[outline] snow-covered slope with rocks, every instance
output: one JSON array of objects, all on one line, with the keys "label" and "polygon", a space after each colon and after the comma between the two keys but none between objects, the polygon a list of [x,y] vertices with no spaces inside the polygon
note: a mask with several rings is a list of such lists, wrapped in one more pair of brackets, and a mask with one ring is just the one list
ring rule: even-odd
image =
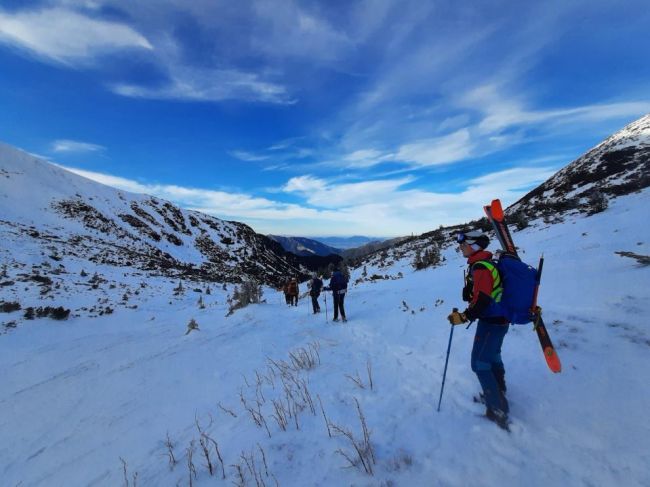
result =
[{"label": "snow-covered slope with rocks", "polygon": [[[604,210],[610,201],[625,195],[637,193],[650,186],[650,113],[631,123],[559,171],[546,181],[505,210],[514,227],[521,229],[526,227],[529,223],[541,218],[547,223],[562,222],[565,216],[579,214],[593,214]],[[386,248],[356,255],[352,254],[348,256],[356,267],[369,264],[389,265],[392,259],[414,254],[418,250],[423,253],[429,250],[447,247],[454,244],[455,235],[460,231],[479,229],[492,235],[494,230],[479,209],[476,220],[458,225],[443,227],[416,236],[398,239],[389,246],[391,259]],[[478,204],[489,204],[488,200]]]},{"label": "snow-covered slope with rocks", "polygon": [[[98,265],[97,272],[107,280],[93,290],[81,286],[67,298],[71,304],[93,291],[115,300],[126,291],[108,284],[118,277],[140,293],[129,292],[128,306],[97,318],[73,317],[64,322],[45,319],[24,322],[0,337],[0,475],[3,485],[43,486],[58,485],[124,486],[124,469],[131,485],[162,486],[190,485],[198,487],[213,485],[321,486],[344,485],[411,486],[488,486],[609,485],[642,486],[650,485],[650,420],[646,411],[650,398],[648,383],[650,268],[625,255],[650,255],[650,228],[646,224],[649,190],[615,199],[606,211],[590,216],[569,214],[563,223],[545,224],[540,220],[514,236],[526,260],[535,262],[542,251],[547,258],[539,300],[563,365],[563,373],[555,375],[548,371],[535,334],[528,325],[512,327],[503,345],[513,425],[510,435],[481,417],[482,407],[471,400],[480,388],[469,364],[474,330],[456,328],[441,413],[436,408],[450,328],[446,316],[454,306],[461,307],[463,260],[452,247],[443,250],[444,265],[415,272],[411,265],[412,255],[387,250],[387,265],[354,270],[346,303],[349,322],[343,325],[325,322],[325,314],[310,315],[306,298],[296,309],[285,306],[282,295],[266,289],[266,304],[252,305],[225,319],[227,291],[174,293],[175,280],[151,276],[142,288],[141,276],[118,276],[114,266]],[[340,432],[351,433],[373,474],[366,473],[349,438]],[[362,412],[372,452],[364,450]],[[200,330],[186,334],[189,319],[196,318]],[[18,320],[21,312],[0,314],[0,320]],[[202,451],[201,438],[209,451],[212,475]],[[9,267],[7,279],[15,280],[22,270]],[[200,294],[206,308],[196,305]]]},{"label": "snow-covered slope with rocks", "polygon": [[50,257],[50,263],[54,264],[67,255],[87,260],[87,266],[105,264],[170,276],[235,283],[249,277],[268,284],[278,283],[287,275],[301,274],[301,260],[285,252],[280,245],[241,223],[224,221],[198,212],[182,209],[171,203],[154,197],[125,192],[91,181],[10,146],[0,144],[0,235],[5,252],[0,258],[8,261],[16,251],[26,258],[20,262],[26,265],[42,254]]},{"label": "snow-covered slope with rocks", "polygon": [[[241,249],[219,262],[218,272],[277,271],[278,254],[246,261],[265,239],[242,226],[167,206],[163,200],[120,192],[85,180],[12,149],[0,147],[0,350],[0,484],[14,486],[86,485],[105,486],[311,485],[444,486],[650,485],[650,392],[647,365],[650,348],[650,226],[646,225],[650,191],[642,182],[647,175],[646,124],[628,126],[626,137],[615,137],[582,168],[571,198],[597,186],[610,197],[609,207],[597,213],[564,208],[553,217],[541,213],[513,236],[525,261],[535,264],[541,252],[546,258],[539,302],[563,366],[562,374],[550,374],[531,326],[512,326],[503,345],[512,423],[510,435],[484,419],[482,406],[472,401],[480,386],[469,365],[474,330],[455,329],[441,413],[436,411],[450,327],[445,318],[453,307],[460,307],[465,262],[449,242],[455,231],[481,222],[439,229],[377,252],[352,271],[346,303],[348,324],[332,324],[330,295],[320,303],[330,314],[312,315],[304,293],[299,307],[287,307],[281,294],[265,286],[264,302],[229,313],[233,284],[215,286],[210,272],[195,271],[206,264],[206,253],[195,243],[206,234],[219,249]],[[614,179],[607,169],[601,179],[588,179],[590,168],[599,174],[608,156],[634,146],[634,164],[622,161]],[[440,251],[440,264],[415,272],[415,255],[435,247]],[[49,306],[73,310],[65,321],[57,311],[39,312]]]},{"label": "snow-covered slope with rocks", "polygon": [[650,186],[650,114],[648,114],[631,123],[568,165],[513,205],[508,210],[509,215],[520,211],[529,218],[540,216],[557,216],[570,210],[588,212],[593,211],[593,199],[596,192],[610,198],[635,192]]}]

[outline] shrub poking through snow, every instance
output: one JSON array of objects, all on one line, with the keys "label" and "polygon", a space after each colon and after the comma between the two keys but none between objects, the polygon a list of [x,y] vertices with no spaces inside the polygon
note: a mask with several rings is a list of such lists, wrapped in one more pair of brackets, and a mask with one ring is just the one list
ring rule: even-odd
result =
[{"label": "shrub poking through snow", "polygon": [[412,264],[415,270],[421,270],[433,266],[435,266],[440,263],[440,251],[437,245],[433,245],[428,248],[425,248],[423,252],[420,248],[416,249],[414,258]]},{"label": "shrub poking through snow", "polygon": [[128,468],[127,462],[121,457],[120,456],[120,460],[122,464],[123,472],[124,483],[125,487],[137,487],[137,484],[138,472],[136,472],[132,475],[131,482],[129,481]]},{"label": "shrub poking through snow", "polygon": [[637,254],[632,252],[626,251],[615,251],[616,254],[621,256],[631,258],[637,261],[640,266],[650,266],[650,256]]},{"label": "shrub poking through snow", "polygon": [[169,464],[170,469],[173,469],[177,462],[177,459],[175,458],[174,449],[174,445],[172,441],[169,436],[169,435],[168,431],[166,437],[164,444],[166,448],[166,454],[168,458]]},{"label": "shrub poking through snow", "polygon": [[257,281],[250,279],[243,282],[240,288],[236,286],[233,291],[232,296],[228,299],[229,307],[229,311],[227,315],[228,316],[232,315],[236,310],[246,307],[250,304],[255,304],[260,303],[263,294],[262,287]]},{"label": "shrub poking through snow", "polygon": [[186,335],[188,335],[191,331],[195,330],[200,331],[198,323],[196,322],[194,318],[192,318],[188,324],[187,326],[187,330],[185,334]]},{"label": "shrub poking through snow", "polygon": [[590,194],[588,198],[588,203],[590,210],[589,214],[594,214],[602,212],[608,208],[608,199],[600,190],[596,190]]},{"label": "shrub poking through snow", "polygon": [[344,457],[351,467],[362,468],[368,474],[373,476],[373,467],[376,463],[374,452],[370,439],[370,432],[367,426],[363,412],[357,399],[355,398],[356,406],[362,429],[362,438],[355,437],[351,431],[344,427],[331,423],[329,425],[334,433],[345,438],[349,441],[353,448],[353,452],[338,449],[337,453]]},{"label": "shrub poking through snow", "polygon": [[69,317],[70,309],[66,309],[61,306],[55,307],[45,306],[47,307],[37,307],[39,308],[29,307],[25,309],[24,318],[28,320],[32,320],[35,318],[49,318],[57,320],[65,320]]},{"label": "shrub poking through snow", "polygon": [[21,307],[20,303],[16,302],[4,302],[0,303],[0,312],[11,313],[9,312],[17,311],[21,309]]},{"label": "shrub poking through snow", "polygon": [[179,281],[179,283],[177,287],[173,289],[175,297],[176,296],[184,295],[185,289],[183,286],[182,281]]}]

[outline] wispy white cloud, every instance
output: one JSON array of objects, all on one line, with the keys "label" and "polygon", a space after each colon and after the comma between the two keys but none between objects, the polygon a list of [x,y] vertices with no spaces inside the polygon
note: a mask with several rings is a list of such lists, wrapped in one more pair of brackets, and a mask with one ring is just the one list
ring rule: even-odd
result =
[{"label": "wispy white cloud", "polygon": [[309,158],[316,154],[315,149],[308,147],[296,146],[296,139],[289,139],[259,150],[241,150],[241,149],[229,151],[229,155],[243,161],[250,162],[257,162],[268,161],[261,168],[266,171],[293,168],[297,168],[295,164],[289,164],[288,161],[304,160]]},{"label": "wispy white cloud", "polygon": [[453,163],[466,159],[473,154],[473,142],[471,139],[469,130],[465,129],[461,129],[448,135],[421,140],[406,144],[401,146],[395,156],[396,160],[408,162],[420,166],[429,166]]},{"label": "wispy white cloud", "polygon": [[53,61],[71,65],[91,62],[100,55],[125,49],[141,49],[150,50],[154,48],[145,37],[131,27],[117,22],[95,19],[68,9],[60,8],[49,8],[38,10],[20,11],[13,13],[0,11],[0,41],[28,51],[37,56]]},{"label": "wispy white cloud", "polygon": [[398,179],[389,179],[337,184],[329,184],[324,180],[308,176],[292,177],[285,186],[284,191],[292,193],[297,193],[304,197],[310,205],[323,208],[340,208],[370,204],[393,194],[400,188],[413,181],[413,177],[406,177]]},{"label": "wispy white cloud", "polygon": [[51,148],[52,151],[58,153],[72,153],[95,152],[103,151],[107,148],[101,145],[87,142],[65,139],[60,139],[53,142]]},{"label": "wispy white cloud", "polygon": [[270,156],[259,154],[241,150],[236,150],[228,152],[230,155],[240,160],[248,162],[256,162],[261,161],[268,160]]},{"label": "wispy white cloud", "polygon": [[255,197],[248,194],[162,184],[143,183],[126,178],[98,172],[84,170],[71,167],[60,166],[69,171],[102,184],[133,193],[149,194],[170,200],[184,207],[201,211],[223,218],[231,218],[247,220],[254,219],[277,220],[287,220],[305,218],[322,218],[328,214],[321,211],[259,197]]},{"label": "wispy white cloud", "polygon": [[239,192],[230,192],[163,184],[142,183],[118,176],[66,167],[72,172],[101,183],[130,192],[150,194],[167,199],[187,208],[205,212],[223,218],[240,220],[252,225],[257,231],[309,235],[327,234],[349,235],[362,233],[375,236],[403,235],[428,231],[442,224],[454,224],[476,218],[480,213],[480,202],[490,200],[497,195],[507,204],[514,202],[529,189],[552,175],[554,168],[546,167],[512,169],[481,176],[468,181],[466,188],[457,193],[428,191],[407,187],[415,180],[411,177],[370,181],[338,183],[308,175],[290,178],[281,190],[301,199],[304,203],[289,203]]},{"label": "wispy white cloud", "polygon": [[482,113],[483,117],[477,127],[479,133],[488,135],[495,134],[512,127],[555,124],[600,122],[605,120],[630,118],[639,116],[650,111],[650,101],[643,100],[593,104],[571,107],[551,109],[535,109],[529,108],[530,102],[521,94],[505,93],[509,91],[506,87],[493,84],[479,86],[465,93],[461,99],[460,104]]},{"label": "wispy white cloud", "polygon": [[251,37],[251,45],[253,49],[275,59],[282,58],[298,58],[307,59],[312,63],[317,63],[335,61],[352,48],[354,44],[345,31],[339,30],[331,23],[315,12],[309,12],[299,2],[291,0],[284,1],[280,8],[272,2],[261,0],[254,0],[252,9],[255,16],[255,29]]},{"label": "wispy white cloud", "polygon": [[114,84],[109,87],[117,94],[134,98],[165,99],[206,102],[216,102],[233,99],[264,102],[289,105],[298,101],[288,95],[286,88],[278,84],[262,80],[259,75],[232,69],[202,69],[172,65],[170,67],[169,79],[160,86],[150,86],[122,83]]},{"label": "wispy white cloud", "polygon": [[334,183],[311,176],[302,176],[290,179],[285,186],[285,191],[302,196],[309,205],[337,212],[338,219],[332,228],[343,234],[360,233],[372,235],[404,235],[428,231],[442,224],[455,224],[474,219],[480,216],[481,202],[489,201],[498,195],[505,204],[513,203],[536,185],[541,183],[554,173],[554,168],[547,166],[510,169],[470,179],[465,188],[457,192],[429,191],[405,187],[413,182],[413,178],[388,179],[357,183]]}]

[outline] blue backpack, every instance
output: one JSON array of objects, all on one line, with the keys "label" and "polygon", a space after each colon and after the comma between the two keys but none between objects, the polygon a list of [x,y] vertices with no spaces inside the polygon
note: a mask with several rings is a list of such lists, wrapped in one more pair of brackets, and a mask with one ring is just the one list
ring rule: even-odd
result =
[{"label": "blue backpack", "polygon": [[492,303],[486,312],[487,316],[503,316],[514,324],[526,324],[532,322],[534,317],[531,311],[534,293],[537,283],[537,270],[531,266],[523,262],[517,257],[511,254],[503,253],[495,263],[488,261],[478,261],[492,273],[494,281],[494,288],[492,294]]}]

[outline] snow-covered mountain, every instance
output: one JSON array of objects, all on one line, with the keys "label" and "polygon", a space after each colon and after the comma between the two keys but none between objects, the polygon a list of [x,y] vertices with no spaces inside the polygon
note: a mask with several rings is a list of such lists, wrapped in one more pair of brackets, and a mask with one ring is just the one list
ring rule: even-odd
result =
[{"label": "snow-covered mountain", "polygon": [[280,243],[285,250],[301,256],[310,256],[314,255],[323,256],[327,256],[332,254],[341,255],[342,250],[330,246],[322,243],[316,240],[303,237],[297,237],[274,235],[268,235],[268,237]]},{"label": "snow-covered mountain", "polygon": [[529,219],[539,216],[547,216],[554,217],[570,211],[592,212],[602,197],[611,198],[632,193],[650,186],[650,113],[623,128],[565,167],[545,182],[526,195],[507,210],[509,214],[520,212]]},{"label": "snow-covered mountain", "polygon": [[[514,230],[521,230],[538,218],[543,218],[546,223],[561,222],[566,216],[577,213],[594,214],[604,210],[610,202],[619,197],[639,192],[650,186],[650,113],[629,124],[568,165],[505,210]],[[416,252],[424,253],[429,250],[442,248],[452,244],[458,231],[479,228],[489,233],[493,232],[491,226],[484,217],[469,222],[440,228],[416,236],[399,239],[388,247],[360,255],[349,255],[353,266],[382,263],[384,267],[408,255],[414,258]],[[478,202],[477,216],[481,214],[480,206],[490,202]]]},{"label": "snow-covered mountain", "polygon": [[[446,315],[461,303],[464,260],[452,247],[441,250],[445,265],[414,271],[410,254],[399,256],[389,249],[387,262],[353,270],[346,300],[348,324],[327,323],[325,313],[310,315],[306,299],[297,307],[287,307],[281,294],[267,291],[265,304],[252,305],[226,318],[225,292],[172,294],[174,283],[163,277],[129,277],[128,306],[95,318],[72,316],[62,324],[48,318],[22,322],[22,312],[0,313],[0,321],[18,323],[0,338],[0,468],[2,485],[40,487],[55,485],[129,485],[169,487],[191,485],[304,486],[575,486],[592,485],[638,487],[650,485],[650,420],[647,413],[650,396],[647,368],[650,340],[647,305],[650,300],[650,268],[619,252],[650,255],[650,226],[638,223],[648,216],[649,190],[616,198],[607,210],[594,215],[574,214],[553,225],[539,220],[513,236],[526,257],[547,256],[539,299],[564,371],[550,374],[531,326],[512,326],[502,345],[512,422],[510,435],[481,417],[485,409],[471,399],[481,389],[469,363],[474,329],[455,328],[441,411],[436,411],[450,330]],[[108,282],[96,289],[103,300],[128,293],[120,284],[112,290]],[[80,303],[90,292],[81,279],[67,303]],[[17,300],[48,303],[48,296],[24,295],[21,287]],[[24,270],[10,266],[4,279],[16,280]],[[194,318],[200,329],[187,333],[189,319]],[[108,266],[99,265],[89,271],[107,272]],[[197,306],[197,296],[202,296],[204,308]]]},{"label": "snow-covered mountain", "polygon": [[[202,282],[202,273],[182,292],[164,269],[143,270],[142,261],[113,262],[112,249],[123,240],[136,248],[157,249],[184,263],[180,253],[201,235],[232,237],[232,246],[247,246],[228,221],[209,226],[200,214],[180,210],[183,220],[162,202],[96,185],[50,165],[40,166],[25,154],[25,162],[0,165],[1,198],[0,305],[0,411],[0,475],[2,485],[147,485],[339,486],[593,485],[650,486],[650,429],[647,363],[650,338],[647,327],[650,292],[650,226],[646,225],[650,188],[607,192],[617,181],[581,179],[573,191],[594,183],[610,196],[609,206],[600,212],[567,210],[533,219],[513,236],[525,260],[533,263],[542,252],[546,260],[539,297],[547,327],[563,365],[562,374],[550,374],[531,326],[511,326],[502,346],[512,423],[509,435],[482,417],[485,408],[471,400],[480,388],[469,364],[474,332],[455,327],[441,411],[436,410],[450,332],[446,316],[460,301],[465,261],[449,243],[456,230],[484,224],[480,221],[439,229],[379,251],[352,270],[346,301],[348,323],[331,323],[331,299],[319,298],[329,313],[311,314],[307,298],[288,308],[281,293],[265,288],[265,302],[242,308],[227,318],[229,290]],[[32,321],[23,308],[62,303],[73,310],[66,322],[54,321],[55,314]],[[141,221],[150,221],[130,205],[134,202],[154,220],[147,227],[161,238],[142,236],[119,216],[129,211]],[[434,247],[439,251],[438,264],[416,270],[413,263]],[[171,243],[165,233],[178,236],[184,245]],[[646,168],[647,156],[642,153],[635,163]],[[171,267],[169,272],[176,277],[185,268]],[[625,174],[636,174],[635,167],[627,164]],[[193,227],[190,217],[198,218],[200,227]],[[182,231],[181,220],[195,239]],[[76,234],[84,246],[74,247]]]},{"label": "snow-covered mountain", "polygon": [[186,210],[159,198],[120,191],[79,176],[15,148],[0,143],[0,235],[5,251],[19,249],[23,253],[31,251],[33,255],[48,254],[54,262],[69,254],[88,261],[88,265],[105,264],[170,276],[221,282],[237,282],[250,277],[267,284],[278,284],[285,276],[304,274],[306,261],[286,253],[278,243],[255,232],[245,224],[222,220],[194,211]]}]

